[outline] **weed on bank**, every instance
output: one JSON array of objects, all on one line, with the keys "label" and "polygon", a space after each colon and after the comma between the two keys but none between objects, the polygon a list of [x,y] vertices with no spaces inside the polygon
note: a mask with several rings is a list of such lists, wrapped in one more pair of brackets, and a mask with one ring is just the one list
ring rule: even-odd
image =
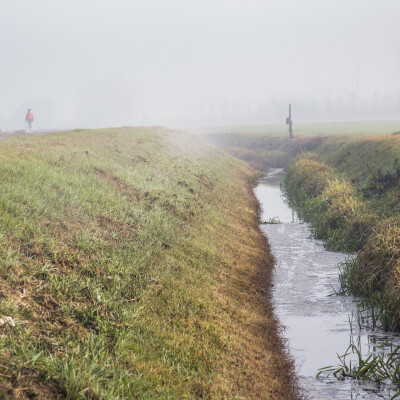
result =
[{"label": "weed on bank", "polygon": [[317,238],[324,240],[327,248],[333,250],[341,250],[349,253],[359,250],[365,242],[373,225],[374,218],[356,192],[349,181],[336,178],[333,170],[325,164],[317,160],[317,154],[307,154],[301,156],[298,160],[291,164],[285,177],[285,190],[290,203],[298,211],[300,216],[311,223],[312,231]]}]

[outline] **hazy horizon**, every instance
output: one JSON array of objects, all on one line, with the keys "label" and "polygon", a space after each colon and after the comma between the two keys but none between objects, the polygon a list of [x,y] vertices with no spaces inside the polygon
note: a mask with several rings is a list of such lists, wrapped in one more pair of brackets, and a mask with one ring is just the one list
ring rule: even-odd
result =
[{"label": "hazy horizon", "polygon": [[8,2],[1,0],[0,10],[5,17],[0,27],[0,44],[2,59],[0,66],[0,128],[18,129],[23,127],[26,109],[31,107],[35,117],[34,129],[162,124],[172,126],[277,123],[285,120],[288,102],[293,104],[293,117],[296,122],[309,121],[400,119],[400,34],[397,21],[400,10],[399,0],[340,0],[333,2],[326,0],[284,0],[276,1],[254,0],[205,0],[201,1],[181,0],[114,1],[98,0],[71,1],[62,3],[46,0]]}]

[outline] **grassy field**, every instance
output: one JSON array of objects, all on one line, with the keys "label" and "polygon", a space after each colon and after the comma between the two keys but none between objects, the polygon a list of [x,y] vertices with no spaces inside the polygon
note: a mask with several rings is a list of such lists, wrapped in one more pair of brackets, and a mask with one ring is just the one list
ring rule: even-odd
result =
[{"label": "grassy field", "polygon": [[254,173],[241,162],[200,143],[191,135],[160,128],[123,128],[53,134],[48,136],[0,140],[0,399],[88,399],[167,398],[291,399],[297,397],[293,376],[293,367],[285,352],[267,295],[273,261],[267,242],[258,228],[257,203],[251,188]]},{"label": "grassy field", "polygon": [[[390,134],[400,130],[400,120],[373,120],[371,121],[343,121],[321,122],[294,122],[294,134],[297,136],[313,135],[323,136],[335,134],[366,134],[370,135],[383,134]],[[195,134],[200,135],[230,134],[242,134],[284,136],[288,136],[288,128],[283,119],[281,124],[236,125],[230,126],[189,127],[187,130]]]}]

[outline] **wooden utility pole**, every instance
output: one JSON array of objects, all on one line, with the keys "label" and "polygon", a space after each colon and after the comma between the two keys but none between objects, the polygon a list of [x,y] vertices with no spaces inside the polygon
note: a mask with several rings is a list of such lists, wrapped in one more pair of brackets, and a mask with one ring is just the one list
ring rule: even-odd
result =
[{"label": "wooden utility pole", "polygon": [[286,120],[286,124],[289,126],[289,136],[290,138],[294,138],[293,132],[293,128],[292,126],[293,122],[291,116],[291,104],[289,104],[289,115]]}]

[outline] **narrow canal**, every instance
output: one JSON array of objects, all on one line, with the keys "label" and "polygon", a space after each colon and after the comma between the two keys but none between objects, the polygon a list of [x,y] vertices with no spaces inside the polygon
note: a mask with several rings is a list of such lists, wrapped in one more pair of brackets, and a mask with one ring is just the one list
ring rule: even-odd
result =
[{"label": "narrow canal", "polygon": [[340,381],[333,377],[325,377],[315,378],[319,368],[338,364],[338,355],[344,354],[351,341],[360,345],[364,356],[376,351],[385,351],[385,348],[377,350],[377,346],[393,337],[398,344],[399,338],[381,331],[366,331],[355,322],[356,308],[352,298],[333,294],[339,290],[337,265],[345,260],[346,254],[326,251],[321,242],[312,238],[310,229],[307,224],[299,220],[283,199],[280,187],[285,173],[281,170],[273,170],[259,182],[255,190],[256,195],[263,209],[262,220],[279,219],[280,224],[265,224],[261,225],[263,231],[269,239],[272,251],[276,259],[272,295],[276,313],[285,329],[284,334],[288,342],[288,347],[295,361],[300,383],[307,398],[316,400],[335,399],[390,399],[396,392],[395,388],[383,383],[363,382],[347,379]]}]

